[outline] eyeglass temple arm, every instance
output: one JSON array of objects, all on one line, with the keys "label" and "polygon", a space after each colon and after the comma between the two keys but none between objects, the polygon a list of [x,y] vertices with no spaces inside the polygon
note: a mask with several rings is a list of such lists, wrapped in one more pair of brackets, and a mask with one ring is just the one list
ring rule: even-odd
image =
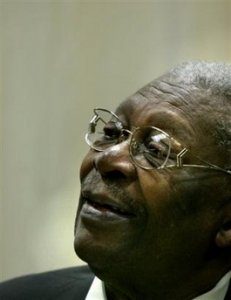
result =
[{"label": "eyeglass temple arm", "polygon": [[182,158],[188,151],[189,150],[185,148],[181,150],[177,155],[177,159],[176,166],[178,167],[182,167],[183,163],[182,162]]},{"label": "eyeglass temple arm", "polygon": [[[187,165],[189,166],[202,167],[206,167],[211,168],[217,170],[223,171],[231,175],[231,170],[229,169],[224,169],[210,163],[206,162],[203,160],[197,157],[197,159],[198,159],[207,164],[209,166],[197,165]],[[178,167],[182,167],[183,165],[182,158],[188,151],[188,149],[186,148],[182,149],[177,155],[177,161],[176,166]]]}]

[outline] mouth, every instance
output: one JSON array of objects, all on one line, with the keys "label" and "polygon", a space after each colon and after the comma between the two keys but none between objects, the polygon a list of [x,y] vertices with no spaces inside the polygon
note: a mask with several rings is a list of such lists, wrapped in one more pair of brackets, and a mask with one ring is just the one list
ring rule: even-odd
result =
[{"label": "mouth", "polygon": [[106,196],[106,195],[102,194],[92,195],[94,194],[88,195],[83,194],[81,198],[82,204],[83,202],[80,214],[83,220],[84,219],[89,219],[97,221],[112,221],[112,222],[132,219],[136,217],[134,210],[123,203],[119,203],[113,199]]},{"label": "mouth", "polygon": [[105,213],[109,212],[120,215],[126,217],[130,217],[134,216],[134,214],[119,207],[114,206],[116,205],[105,204],[101,204],[97,202],[91,200],[87,200],[87,204],[91,206],[95,209],[101,211],[99,212]]}]

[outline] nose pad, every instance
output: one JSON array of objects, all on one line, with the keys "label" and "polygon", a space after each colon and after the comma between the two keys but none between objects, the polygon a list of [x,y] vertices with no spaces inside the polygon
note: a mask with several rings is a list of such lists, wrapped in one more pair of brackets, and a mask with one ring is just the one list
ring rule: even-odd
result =
[{"label": "nose pad", "polygon": [[98,153],[95,157],[93,163],[96,170],[98,170],[103,177],[118,178],[116,179],[127,178],[134,178],[136,174],[136,169],[131,160],[129,152],[129,146],[127,141],[112,146],[102,152],[98,152]]}]

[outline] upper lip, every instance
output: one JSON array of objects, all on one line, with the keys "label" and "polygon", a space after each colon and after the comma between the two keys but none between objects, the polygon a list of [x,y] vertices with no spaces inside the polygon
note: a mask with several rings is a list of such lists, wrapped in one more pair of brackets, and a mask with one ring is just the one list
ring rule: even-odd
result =
[{"label": "upper lip", "polygon": [[81,197],[83,202],[87,201],[91,203],[95,203],[102,206],[105,206],[115,211],[121,212],[122,213],[131,215],[135,216],[136,214],[136,209],[132,205],[116,199],[110,195],[108,193],[104,192],[97,193],[86,190],[84,190],[83,192],[82,190]]}]

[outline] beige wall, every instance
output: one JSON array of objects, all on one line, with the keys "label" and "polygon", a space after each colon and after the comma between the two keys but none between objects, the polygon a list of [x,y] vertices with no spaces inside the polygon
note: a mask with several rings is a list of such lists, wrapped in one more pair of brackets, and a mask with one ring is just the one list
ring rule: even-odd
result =
[{"label": "beige wall", "polygon": [[82,157],[87,149],[83,137],[94,106],[114,109],[118,102],[178,62],[195,59],[231,61],[231,32],[230,23],[231,11],[229,1],[142,1],[135,3],[131,1],[88,1],[80,3],[76,1],[10,1],[1,0],[1,51],[2,119],[3,147],[0,151],[3,173],[2,180],[0,232],[0,257],[1,279],[27,273],[79,264],[73,250],[73,226],[79,191],[78,172]]}]

